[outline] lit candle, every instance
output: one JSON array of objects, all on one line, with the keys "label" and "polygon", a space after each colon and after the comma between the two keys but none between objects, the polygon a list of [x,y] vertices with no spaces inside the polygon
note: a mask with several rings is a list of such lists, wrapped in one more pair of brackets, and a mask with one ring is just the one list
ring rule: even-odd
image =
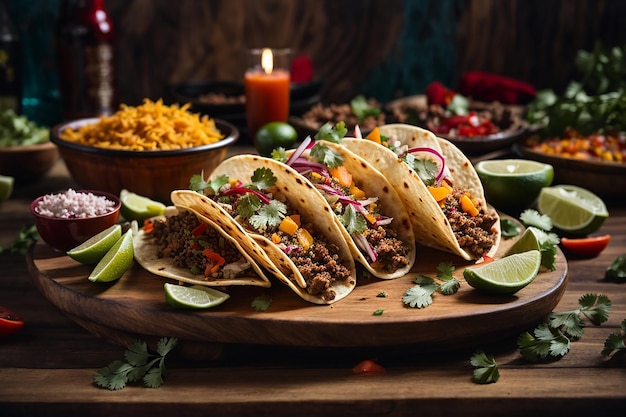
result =
[{"label": "lit candle", "polygon": [[250,138],[254,138],[258,129],[269,122],[278,121],[287,122],[289,114],[290,80],[289,63],[289,50],[273,50],[265,47],[263,50],[250,50],[251,63],[246,71],[244,79],[246,98],[246,109],[248,133]]}]

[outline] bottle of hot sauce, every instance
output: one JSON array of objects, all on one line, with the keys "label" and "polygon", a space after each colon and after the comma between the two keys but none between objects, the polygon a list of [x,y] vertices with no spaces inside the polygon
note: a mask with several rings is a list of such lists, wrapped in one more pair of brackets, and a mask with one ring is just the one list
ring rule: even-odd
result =
[{"label": "bottle of hot sauce", "polygon": [[110,16],[104,5],[104,0],[62,0],[61,9],[57,31],[59,80],[64,119],[70,119],[108,115],[116,111],[114,31]]}]

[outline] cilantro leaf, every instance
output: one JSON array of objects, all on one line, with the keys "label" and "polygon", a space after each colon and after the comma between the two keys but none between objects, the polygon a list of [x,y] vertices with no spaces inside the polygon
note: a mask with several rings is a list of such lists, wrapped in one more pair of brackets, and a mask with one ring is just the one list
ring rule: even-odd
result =
[{"label": "cilantro leaf", "polygon": [[345,208],[344,213],[338,216],[338,218],[343,226],[345,227],[349,234],[358,233],[356,234],[361,234],[367,230],[367,222],[363,215],[355,210],[351,204],[348,204]]},{"label": "cilantro leaf", "polygon": [[343,164],[343,160],[342,156],[322,143],[318,142],[311,148],[310,153],[311,157],[315,158],[319,162],[330,168],[335,168]]},{"label": "cilantro leaf", "polygon": [[551,312],[547,322],[539,325],[534,331],[534,337],[527,332],[520,335],[517,342],[523,357],[531,361],[545,358],[549,355],[555,357],[562,357],[569,351],[571,341],[582,337],[584,330],[584,323],[580,315],[587,317],[593,324],[598,325],[608,320],[608,313],[612,306],[610,299],[606,296],[589,293],[580,297],[578,301],[581,308],[563,312]]},{"label": "cilantro leaf", "polygon": [[429,159],[419,159],[415,158],[412,154],[408,153],[401,156],[401,159],[418,175],[425,185],[433,185],[435,182],[436,176],[439,170],[436,163]]},{"label": "cilantro leaf", "polygon": [[459,281],[455,278],[450,278],[452,279],[447,280],[441,284],[440,283],[439,290],[443,295],[450,295],[454,294],[459,290],[460,286],[460,285]]},{"label": "cilantro leaf", "polygon": [[147,344],[142,341],[135,341],[128,347],[124,354],[126,361],[116,360],[97,371],[93,381],[96,386],[112,390],[119,390],[124,388],[130,382],[134,382],[143,379],[144,385],[151,388],[159,388],[163,383],[163,377],[166,373],[165,364],[165,357],[176,345],[178,341],[176,338],[161,338],[157,345],[157,354],[153,354],[148,351]]},{"label": "cilantro leaf", "polygon": [[260,190],[267,189],[271,187],[276,183],[277,179],[270,168],[263,167],[261,168],[256,168],[251,178],[252,184]]},{"label": "cilantro leaf", "polygon": [[287,160],[286,151],[284,147],[280,147],[272,150],[270,157],[275,160],[285,163]]},{"label": "cilantro leaf", "polygon": [[207,182],[204,178],[204,171],[199,175],[193,175],[190,180],[189,189],[200,193],[204,194],[204,191],[208,188],[212,190],[214,194],[218,194],[221,187],[229,182],[229,178],[225,175],[222,175],[214,179]]},{"label": "cilantro leaf", "polygon": [[609,298],[604,295],[589,294],[584,295],[578,300],[580,305],[582,306],[582,312],[593,324],[598,325],[608,320],[609,312],[612,308],[612,304]]},{"label": "cilantro leaf", "polygon": [[315,134],[314,139],[318,141],[324,140],[335,143],[340,143],[347,133],[348,130],[345,126],[345,122],[341,121],[334,126],[329,122],[328,122],[321,126],[320,130]]},{"label": "cilantro leaf", "polygon": [[383,291],[379,292],[376,296],[376,297],[383,298],[387,297],[387,293]]},{"label": "cilantro leaf", "polygon": [[508,239],[517,236],[521,233],[521,229],[520,225],[510,219],[502,218],[500,221],[501,230],[503,238]]},{"label": "cilantro leaf", "polygon": [[371,105],[363,95],[356,95],[350,102],[352,112],[356,115],[359,122],[363,122],[367,118],[371,116],[374,117],[378,116],[381,112],[380,107]]},{"label": "cilantro leaf", "polygon": [[470,358],[470,364],[475,367],[473,374],[473,381],[481,384],[494,383],[499,380],[499,371],[497,363],[493,357],[489,357],[482,351],[476,351]]},{"label": "cilantro leaf", "polygon": [[378,316],[384,315],[383,314],[384,310],[382,309],[378,309],[373,312],[373,315]]},{"label": "cilantro leaf", "polygon": [[451,262],[443,262],[439,263],[436,269],[437,269],[437,277],[440,279],[444,280],[448,280],[453,279],[453,275],[455,268]]},{"label": "cilantro leaf", "polygon": [[239,198],[236,210],[237,210],[237,214],[247,219],[251,218],[255,213],[261,207],[262,203],[258,196],[251,193],[246,193]]},{"label": "cilantro leaf", "polygon": [[249,222],[258,230],[264,230],[268,227],[274,227],[279,225],[286,214],[287,210],[287,206],[279,200],[271,200],[269,204],[265,204],[260,207],[256,213],[249,218]]},{"label": "cilantro leaf", "polygon": [[607,269],[605,272],[605,280],[622,281],[626,281],[626,256],[621,255],[616,258],[613,262]]},{"label": "cilantro leaf", "polygon": [[255,311],[260,312],[266,311],[270,306],[273,300],[268,296],[266,295],[262,295],[254,298],[251,304],[251,306]]},{"label": "cilantro leaf", "polygon": [[538,360],[547,358],[549,355],[554,357],[563,356],[569,351],[570,345],[570,340],[559,330],[541,323],[534,331],[534,336],[527,332],[522,333],[518,338],[517,342],[520,352],[525,359],[534,362]]},{"label": "cilantro leaf", "polygon": [[519,219],[526,226],[534,226],[544,231],[551,231],[553,227],[552,219],[549,216],[540,214],[539,212],[533,209],[525,209],[521,214]]},{"label": "cilantro leaf", "polygon": [[39,239],[39,235],[35,225],[32,224],[30,225],[23,226],[19,232],[17,237],[8,247],[4,248],[0,245],[0,254],[6,251],[11,254],[16,254],[25,255],[34,244],[36,244]]},{"label": "cilantro leaf", "polygon": [[414,286],[407,290],[403,298],[403,302],[413,308],[423,308],[428,306],[432,304],[433,300],[431,295],[437,290],[437,285],[434,283],[432,287],[427,287],[419,285]]},{"label": "cilantro leaf", "polygon": [[615,332],[610,334],[605,341],[603,349],[601,353],[604,356],[609,356],[615,351],[626,352],[626,318],[621,323],[621,331]]}]

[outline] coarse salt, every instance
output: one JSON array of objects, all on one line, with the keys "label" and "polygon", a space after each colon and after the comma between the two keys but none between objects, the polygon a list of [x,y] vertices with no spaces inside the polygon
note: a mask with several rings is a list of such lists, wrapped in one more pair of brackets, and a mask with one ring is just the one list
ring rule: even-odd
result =
[{"label": "coarse salt", "polygon": [[49,217],[62,218],[84,218],[102,215],[114,211],[116,203],[108,199],[104,196],[99,196],[92,193],[78,192],[72,189],[68,189],[67,191],[62,193],[45,195],[37,205],[35,209],[38,214]]}]

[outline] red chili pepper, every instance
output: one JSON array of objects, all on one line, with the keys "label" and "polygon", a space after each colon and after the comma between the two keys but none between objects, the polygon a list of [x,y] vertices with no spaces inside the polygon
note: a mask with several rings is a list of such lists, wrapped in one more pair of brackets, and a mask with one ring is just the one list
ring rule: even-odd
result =
[{"label": "red chili pepper", "polygon": [[203,234],[206,229],[207,229],[208,225],[207,223],[200,223],[197,227],[192,230],[191,233],[194,236],[199,236]]},{"label": "red chili pepper", "polygon": [[561,238],[561,244],[569,253],[584,257],[593,257],[599,254],[607,247],[610,240],[610,235],[607,234],[602,236],[582,238]]},{"label": "red chili pepper", "polygon": [[355,374],[382,374],[386,373],[386,369],[374,361],[372,360],[364,360],[359,363],[352,369]]}]

